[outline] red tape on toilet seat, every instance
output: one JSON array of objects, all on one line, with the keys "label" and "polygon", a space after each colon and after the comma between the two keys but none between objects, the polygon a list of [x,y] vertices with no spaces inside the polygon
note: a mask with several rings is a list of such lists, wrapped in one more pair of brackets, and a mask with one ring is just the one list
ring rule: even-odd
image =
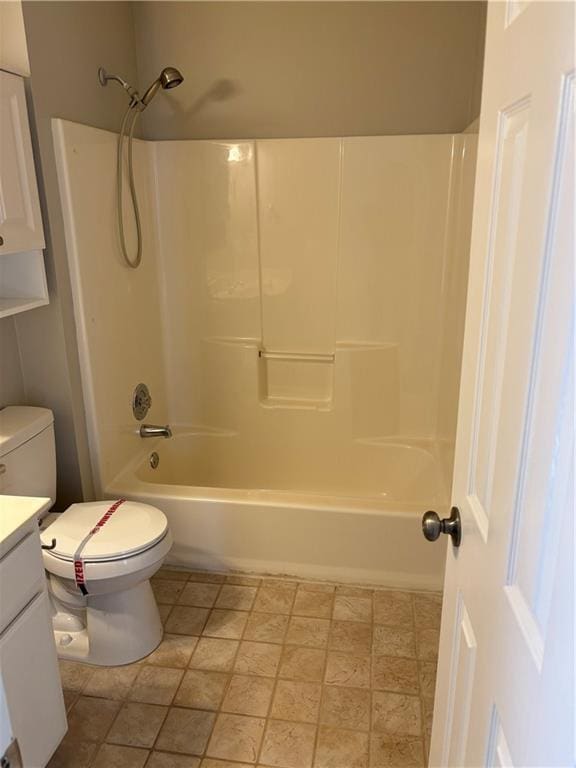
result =
[{"label": "red tape on toilet seat", "polygon": [[74,575],[76,584],[83,595],[88,595],[86,580],[84,562],[80,555],[90,539],[101,530],[108,521],[117,510],[127,499],[119,499],[110,506],[104,515],[100,518],[96,524],[88,533],[81,542],[74,555]]}]

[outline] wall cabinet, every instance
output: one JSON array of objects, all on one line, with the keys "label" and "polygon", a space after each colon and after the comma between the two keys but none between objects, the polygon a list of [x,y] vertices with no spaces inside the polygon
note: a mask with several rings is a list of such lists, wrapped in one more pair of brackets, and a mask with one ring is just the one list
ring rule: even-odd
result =
[{"label": "wall cabinet", "polygon": [[45,244],[33,157],[23,78],[6,72],[0,72],[0,317],[48,303],[48,298],[42,250]]}]

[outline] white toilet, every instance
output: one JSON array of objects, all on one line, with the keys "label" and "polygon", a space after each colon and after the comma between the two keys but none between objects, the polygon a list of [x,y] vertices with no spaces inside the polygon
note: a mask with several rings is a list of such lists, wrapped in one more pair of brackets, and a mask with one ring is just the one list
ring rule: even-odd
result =
[{"label": "white toilet", "polygon": [[[149,654],[162,640],[162,625],[149,579],[160,568],[173,543],[165,515],[156,507],[123,499],[73,504],[42,532],[43,556],[53,611],[53,623],[58,654],[61,658],[108,666],[131,663]],[[56,470],[53,416],[50,410],[42,408],[11,406],[0,411],[0,493],[55,498]]]}]

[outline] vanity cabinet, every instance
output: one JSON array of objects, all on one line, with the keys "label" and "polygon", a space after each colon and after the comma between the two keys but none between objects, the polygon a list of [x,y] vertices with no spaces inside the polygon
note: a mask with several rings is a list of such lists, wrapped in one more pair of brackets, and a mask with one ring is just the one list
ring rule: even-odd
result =
[{"label": "vanity cabinet", "polygon": [[18,312],[48,303],[48,298],[42,249],[45,245],[26,103],[23,77],[0,71],[0,317]]},{"label": "vanity cabinet", "polygon": [[0,682],[8,714],[11,737],[16,741],[22,757],[22,764],[28,768],[44,768],[66,732],[67,725],[43,566],[37,520],[39,514],[51,504],[50,499],[41,499],[4,496],[0,498]]}]

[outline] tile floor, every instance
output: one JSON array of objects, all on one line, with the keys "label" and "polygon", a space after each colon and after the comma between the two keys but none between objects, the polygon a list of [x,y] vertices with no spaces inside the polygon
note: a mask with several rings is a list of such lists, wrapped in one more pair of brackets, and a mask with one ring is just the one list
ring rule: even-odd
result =
[{"label": "tile floor", "polygon": [[331,584],[189,572],[163,568],[152,581],[165,627],[165,639],[156,651],[137,664],[114,668],[101,668],[61,661],[61,673],[68,711],[69,731],[48,768],[265,768],[400,768],[425,765],[434,695],[441,599],[439,593],[414,593]]}]

